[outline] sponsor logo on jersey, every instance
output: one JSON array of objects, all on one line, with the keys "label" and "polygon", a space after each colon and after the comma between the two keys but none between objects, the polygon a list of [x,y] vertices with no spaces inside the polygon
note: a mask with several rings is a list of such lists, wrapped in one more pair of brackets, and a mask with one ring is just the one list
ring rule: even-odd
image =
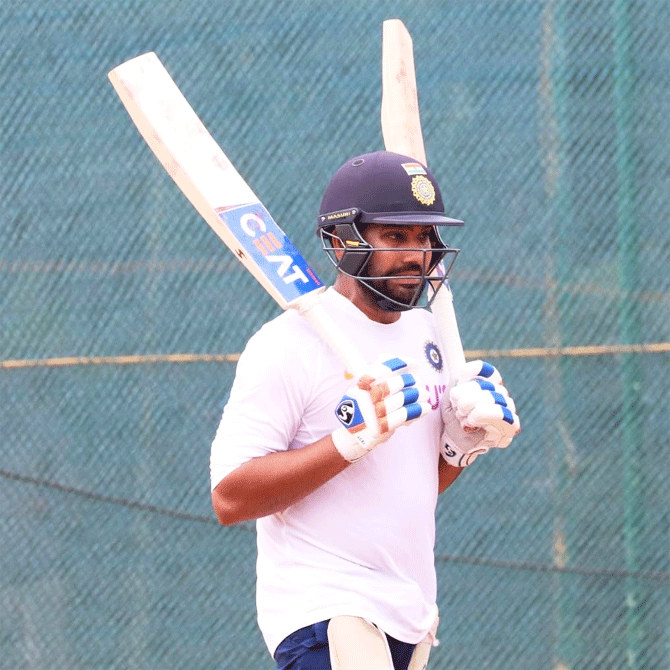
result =
[{"label": "sponsor logo on jersey", "polygon": [[436,384],[431,387],[430,385],[426,385],[426,389],[429,394],[428,402],[430,403],[432,410],[437,410],[440,405],[441,399],[445,392],[447,387],[443,384]]}]

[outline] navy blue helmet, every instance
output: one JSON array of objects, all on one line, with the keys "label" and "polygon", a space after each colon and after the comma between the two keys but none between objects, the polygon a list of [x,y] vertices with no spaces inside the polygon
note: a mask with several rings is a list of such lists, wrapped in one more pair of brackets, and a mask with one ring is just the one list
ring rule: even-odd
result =
[{"label": "navy blue helmet", "polygon": [[[403,311],[417,306],[429,282],[433,288],[432,295],[445,280],[458,252],[443,242],[439,229],[445,226],[463,226],[463,221],[445,216],[443,200],[438,184],[429,169],[412,158],[391,152],[380,151],[352,158],[339,168],[327,186],[319,211],[317,232],[330,259],[339,271],[358,280],[369,290],[380,308],[390,311]],[[424,265],[422,280],[412,298],[407,303],[391,296],[383,289],[383,281],[389,277],[368,277],[367,266],[375,248],[364,239],[365,227],[371,224],[409,225],[431,226],[431,250],[424,250],[430,257]],[[452,258],[446,269],[437,267],[448,253]],[[432,296],[426,296],[426,305],[430,302]]]}]

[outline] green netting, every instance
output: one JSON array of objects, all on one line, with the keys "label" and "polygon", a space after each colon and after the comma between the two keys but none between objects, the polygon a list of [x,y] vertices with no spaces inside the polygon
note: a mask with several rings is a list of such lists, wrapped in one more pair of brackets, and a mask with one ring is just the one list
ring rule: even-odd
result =
[{"label": "green netting", "polygon": [[382,148],[379,118],[381,22],[401,17],[413,34],[427,158],[441,185],[449,213],[467,221],[449,242],[464,249],[451,275],[465,348],[498,364],[520,408],[524,430],[509,450],[480,459],[439,502],[437,547],[442,625],[430,668],[452,670],[529,670],[658,669],[670,667],[670,542],[667,437],[670,432],[670,226],[670,7],[666,0],[298,1],[196,3],[191,0],[96,2],[89,0],[5,0],[0,6],[0,384],[2,396],[0,459],[0,670],[272,668],[256,627],[253,594],[255,546],[253,527],[220,528],[209,506],[208,451],[234,372],[234,359],[250,335],[278,310],[191,208],[143,144],[105,77],[110,68],[144,51],[155,50],[233,162],[321,275],[330,282],[333,274],[312,233],[320,197],[330,175],[348,156]]}]

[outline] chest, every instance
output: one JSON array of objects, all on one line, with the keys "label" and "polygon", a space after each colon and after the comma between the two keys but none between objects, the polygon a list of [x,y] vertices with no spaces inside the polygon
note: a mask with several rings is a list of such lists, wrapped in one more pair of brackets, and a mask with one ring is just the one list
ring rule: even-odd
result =
[{"label": "chest", "polygon": [[[432,410],[431,415],[420,422],[431,434],[439,434],[441,423],[439,408],[448,381],[445,370],[444,357],[440,349],[432,323],[421,320],[408,321],[388,327],[374,324],[364,327],[347,324],[344,329],[350,346],[356,347],[365,360],[372,362],[398,357],[406,361],[410,366],[418,388],[426,391]],[[334,413],[335,404],[355,381],[346,372],[338,359],[328,352],[324,352],[325,360],[318,374],[314,371],[312,390],[302,417],[302,424],[298,430],[297,441],[305,444],[335,429],[339,425]]]}]

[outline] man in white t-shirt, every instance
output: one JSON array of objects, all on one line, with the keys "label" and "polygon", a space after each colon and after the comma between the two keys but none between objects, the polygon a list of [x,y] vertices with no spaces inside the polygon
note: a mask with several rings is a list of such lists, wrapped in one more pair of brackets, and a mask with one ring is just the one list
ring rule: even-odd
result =
[{"label": "man in white t-shirt", "polygon": [[259,627],[279,670],[419,669],[425,666],[437,623],[436,582],[434,559],[436,499],[476,457],[495,447],[506,447],[520,428],[515,408],[494,367],[481,361],[468,362],[452,381],[443,363],[433,316],[426,308],[429,282],[438,283],[437,264],[458,252],[443,243],[440,230],[463,222],[446,217],[439,187],[428,169],[410,158],[385,151],[352,158],[336,172],[324,193],[317,230],[338,273],[334,285],[323,294],[322,302],[351,345],[371,364],[356,380],[297,312],[291,309],[266,324],[251,338],[238,363],[235,380],[210,452],[212,500],[219,521],[225,525],[257,519],[257,603]]}]

